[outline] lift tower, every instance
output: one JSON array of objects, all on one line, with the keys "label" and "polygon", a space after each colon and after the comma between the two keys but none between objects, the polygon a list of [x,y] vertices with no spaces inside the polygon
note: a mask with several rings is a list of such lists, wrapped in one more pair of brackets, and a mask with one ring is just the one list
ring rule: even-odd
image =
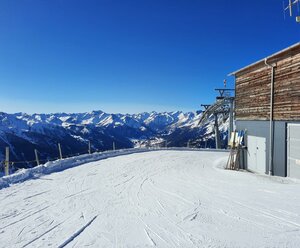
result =
[{"label": "lift tower", "polygon": [[232,134],[233,128],[233,117],[234,101],[234,97],[232,93],[235,89],[221,88],[216,88],[218,89],[214,89],[220,94],[216,97],[216,101],[215,103],[210,105],[208,104],[202,104],[200,105],[204,107],[204,111],[203,114],[200,119],[198,125],[203,125],[207,120],[210,116],[214,115],[214,129],[215,135],[216,149],[221,149],[222,147],[220,137],[219,125],[218,120],[218,116],[221,114],[226,117],[229,118],[228,139],[229,141],[230,137],[231,132]]}]

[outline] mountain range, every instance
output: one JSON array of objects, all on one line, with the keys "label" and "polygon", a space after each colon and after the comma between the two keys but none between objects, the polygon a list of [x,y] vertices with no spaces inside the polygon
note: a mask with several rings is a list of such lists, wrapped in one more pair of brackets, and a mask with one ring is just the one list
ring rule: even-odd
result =
[{"label": "mountain range", "polygon": [[[113,142],[116,149],[136,147],[159,146],[163,146],[180,147],[188,145],[194,147],[214,147],[213,118],[210,118],[205,125],[201,126],[198,125],[202,112],[190,112],[184,113],[180,111],[174,112],[147,112],[136,114],[111,114],[100,111],[93,111],[88,113],[75,113],[35,114],[17,113],[11,114],[0,112],[0,161],[4,161],[5,147],[10,147],[10,160],[17,162],[13,165],[18,168],[29,167],[36,165],[33,161],[35,158],[34,149],[37,149],[41,162],[58,158],[58,143],[60,143],[64,157],[88,152],[88,145],[90,141],[92,152],[97,151],[109,150],[113,149]],[[222,139],[226,141],[226,133],[228,124],[228,120],[219,117]]]}]

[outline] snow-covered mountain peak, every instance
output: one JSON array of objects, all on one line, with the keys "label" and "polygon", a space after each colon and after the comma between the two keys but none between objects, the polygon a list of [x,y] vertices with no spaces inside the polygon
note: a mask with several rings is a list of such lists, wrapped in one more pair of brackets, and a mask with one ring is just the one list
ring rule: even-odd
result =
[{"label": "snow-covered mountain peak", "polygon": [[153,111],[149,113],[145,112],[136,114],[109,114],[99,110],[95,111],[82,113],[73,113],[69,114],[65,113],[45,114],[36,114],[16,113],[14,114],[0,113],[0,120],[4,126],[18,129],[23,128],[21,129],[32,127],[40,127],[44,125],[52,125],[64,127],[68,127],[74,125],[91,125],[99,127],[118,126],[127,126],[133,128],[138,128],[143,127],[155,130],[169,128],[167,127],[172,125],[172,129],[180,126],[192,124],[195,117],[195,114],[191,112],[185,113],[181,111],[167,112],[162,112],[160,113]]},{"label": "snow-covered mountain peak", "polygon": [[[158,113],[154,111],[135,114],[111,114],[99,110],[91,112],[79,113],[30,114],[22,113],[8,114],[0,111],[0,146],[4,147],[8,145],[14,149],[16,159],[19,155],[24,161],[24,156],[30,160],[34,160],[34,156],[33,149],[37,148],[39,152],[44,153],[44,158],[50,154],[50,157],[57,156],[57,142],[61,143],[64,148],[66,153],[70,153],[86,151],[87,141],[91,142],[95,149],[112,149],[112,141],[116,142],[117,147],[122,148],[132,147],[136,145],[146,146],[150,144],[158,144],[167,141],[168,145],[179,146],[186,146],[188,140],[196,140],[198,147],[203,140],[202,135],[211,135],[208,137],[213,137],[213,121],[209,120],[207,126],[199,127],[199,120],[202,114],[190,112],[185,113],[181,111],[165,112]],[[227,123],[221,123],[222,132],[226,130]],[[0,157],[4,152],[0,151]]]}]

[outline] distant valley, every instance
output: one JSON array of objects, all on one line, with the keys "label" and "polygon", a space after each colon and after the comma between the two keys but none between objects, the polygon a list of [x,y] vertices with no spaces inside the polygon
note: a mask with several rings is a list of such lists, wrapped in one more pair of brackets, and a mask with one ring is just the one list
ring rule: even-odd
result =
[{"label": "distant valley", "polygon": [[[24,163],[16,163],[14,167],[30,167],[35,165],[34,161],[34,149],[38,150],[41,161],[51,160],[58,157],[58,143],[61,144],[63,156],[70,156],[88,152],[88,143],[91,142],[91,152],[107,150],[111,150],[115,144],[116,149],[136,147],[158,146],[181,147],[188,145],[192,147],[214,147],[213,119],[211,119],[203,126],[198,125],[202,113],[196,113],[192,112],[184,113],[179,111],[175,112],[147,112],[136,114],[111,114],[100,111],[95,111],[87,113],[77,113],[33,114],[19,113],[11,114],[0,112],[0,161],[4,159],[5,146],[10,146],[10,161],[28,161]],[[227,120],[219,118],[221,133],[225,145],[227,126]]]}]

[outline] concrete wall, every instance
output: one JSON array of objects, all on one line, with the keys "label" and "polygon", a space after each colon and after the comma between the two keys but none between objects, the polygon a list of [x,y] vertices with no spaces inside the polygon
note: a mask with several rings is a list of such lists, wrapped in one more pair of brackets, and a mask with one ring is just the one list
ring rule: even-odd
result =
[{"label": "concrete wall", "polygon": [[[286,121],[274,121],[274,146],[273,167],[273,171],[275,176],[281,176],[285,177],[287,175],[286,168]],[[270,144],[269,135],[269,121],[244,121],[238,120],[240,121],[236,121],[236,130],[247,130],[246,135],[250,135],[255,136],[262,137],[266,138],[266,173],[268,173],[269,168],[269,157],[270,159],[269,150],[269,142]],[[247,169],[247,155],[246,150],[241,159],[241,164],[244,165],[244,168]]]}]

